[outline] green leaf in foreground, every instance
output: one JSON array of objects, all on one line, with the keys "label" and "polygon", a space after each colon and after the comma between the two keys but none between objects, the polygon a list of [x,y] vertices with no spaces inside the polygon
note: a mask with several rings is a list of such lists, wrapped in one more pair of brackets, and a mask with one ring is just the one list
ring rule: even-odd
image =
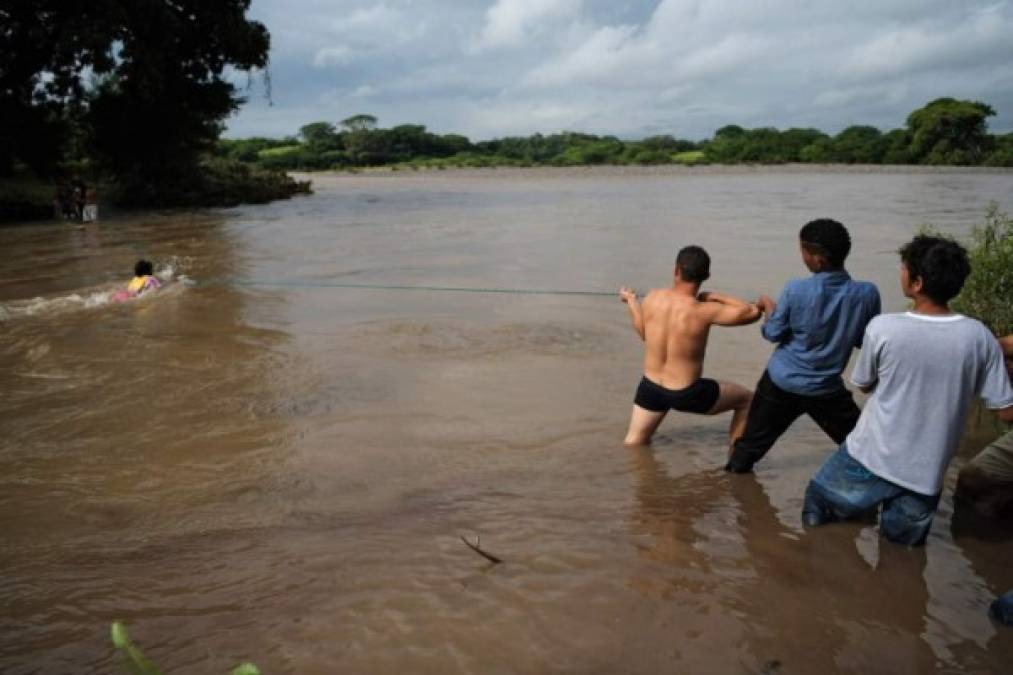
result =
[{"label": "green leaf in foreground", "polygon": [[137,675],[160,675],[160,671],[144,656],[142,651],[131,641],[123,624],[117,621],[111,625],[111,636],[114,646],[124,654],[129,671]]},{"label": "green leaf in foreground", "polygon": [[232,671],[232,675],[260,675],[260,670],[253,664],[248,662],[239,665]]},{"label": "green leaf in foreground", "polygon": [[[129,671],[135,675],[161,675],[160,671],[144,656],[142,652],[130,639],[123,624],[118,621],[111,624],[111,637],[114,647],[122,652],[126,658],[126,664]],[[261,672],[257,666],[249,662],[244,662],[233,669],[230,675],[261,675]]]}]

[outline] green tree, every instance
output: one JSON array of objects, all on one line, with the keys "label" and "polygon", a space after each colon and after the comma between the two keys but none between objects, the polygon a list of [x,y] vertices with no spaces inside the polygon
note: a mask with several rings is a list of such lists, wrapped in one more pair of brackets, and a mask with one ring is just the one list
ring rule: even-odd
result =
[{"label": "green tree", "polygon": [[[80,129],[91,155],[115,176],[129,183],[154,183],[190,178],[197,171],[200,153],[212,149],[224,118],[241,103],[234,86],[222,76],[227,69],[248,70],[267,66],[269,34],[262,24],[245,19],[250,0],[203,2],[199,0],[94,0],[87,2],[40,0],[32,2],[6,2],[0,9],[0,89],[5,129],[0,137],[0,170],[9,169],[15,158],[50,169],[65,151],[64,144],[74,129]],[[56,149],[27,146],[23,137],[26,128],[40,135],[31,137],[31,144],[54,140]]]},{"label": "green tree", "polygon": [[972,229],[969,255],[972,271],[954,305],[956,310],[978,318],[998,335],[1013,334],[1013,219],[999,210],[998,205],[993,202],[989,206],[984,223]]},{"label": "green tree", "polygon": [[886,146],[883,141],[883,134],[875,127],[863,125],[855,125],[845,129],[834,137],[832,143],[832,151],[833,161],[845,163],[865,163],[874,164],[880,162],[886,150]]},{"label": "green tree", "polygon": [[51,173],[60,159],[62,147],[69,134],[71,104],[78,111],[86,87],[80,73],[86,68],[98,73],[108,72],[114,65],[109,49],[108,30],[98,30],[106,3],[60,2],[56,0],[8,1],[0,4],[0,121],[0,176],[10,175],[18,161],[44,175]]},{"label": "green tree", "polygon": [[303,125],[299,130],[299,137],[309,146],[323,150],[337,148],[340,144],[340,140],[337,135],[335,126],[328,122],[324,121],[320,121]]},{"label": "green tree", "polygon": [[84,119],[93,153],[127,188],[128,195],[156,199],[162,185],[199,181],[198,157],[210,149],[221,132],[224,118],[236,110],[241,101],[233,84],[224,78],[226,69],[250,70],[267,66],[270,35],[262,24],[245,19],[250,0],[221,0],[215,3],[198,0],[103,0],[94,3],[106,18],[80,28],[105,32],[109,70],[97,88],[87,96],[87,109]]},{"label": "green tree", "polygon": [[367,131],[375,128],[378,120],[375,116],[367,114],[356,114],[341,121],[339,124],[350,132]]},{"label": "green tree", "polygon": [[440,143],[446,156],[450,156],[468,151],[472,149],[472,145],[470,141],[466,136],[458,134],[446,134],[440,137]]},{"label": "green tree", "polygon": [[980,163],[989,149],[990,139],[987,133],[986,119],[996,113],[988,104],[975,101],[958,100],[951,98],[939,98],[910,114],[907,119],[907,127],[911,137],[910,153],[913,160],[925,164],[950,164],[971,165]]},{"label": "green tree", "polygon": [[1013,167],[1013,133],[1009,133],[1001,136],[994,137],[993,145],[993,149],[984,161],[985,165],[992,166]]},{"label": "green tree", "polygon": [[835,161],[835,157],[834,153],[832,139],[825,137],[818,139],[801,149],[799,153],[799,159],[801,162],[814,163],[827,163]]},{"label": "green tree", "polygon": [[806,147],[820,140],[827,138],[826,134],[816,129],[808,128],[792,128],[780,133],[777,141],[778,149],[776,153],[777,161],[790,162],[800,161],[801,151]]},{"label": "green tree", "polygon": [[747,133],[744,128],[738,125],[730,124],[722,127],[717,130],[714,135],[715,138],[735,138],[743,136]]},{"label": "green tree", "polygon": [[911,142],[910,134],[906,130],[900,129],[894,129],[884,135],[882,140],[884,151],[880,161],[884,164],[908,164],[913,162],[910,146]]}]

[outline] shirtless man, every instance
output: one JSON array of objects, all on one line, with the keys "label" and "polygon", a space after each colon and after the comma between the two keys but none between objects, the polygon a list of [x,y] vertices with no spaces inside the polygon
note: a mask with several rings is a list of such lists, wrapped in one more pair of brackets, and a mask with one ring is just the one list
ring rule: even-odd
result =
[{"label": "shirtless man", "polygon": [[701,377],[708,336],[712,325],[737,326],[756,322],[763,314],[758,306],[735,297],[713,292],[699,293],[700,285],[709,277],[710,257],[700,246],[687,246],[678,252],[672,288],[652,290],[640,305],[635,291],[625,287],[620,290],[620,297],[627,306],[634,328],[646,345],[643,377],[637,390],[628,432],[624,441],[626,445],[646,445],[669,410],[711,415],[734,410],[729,430],[730,442],[734,442],[743,433],[753,392],[737,384],[717,381]]}]

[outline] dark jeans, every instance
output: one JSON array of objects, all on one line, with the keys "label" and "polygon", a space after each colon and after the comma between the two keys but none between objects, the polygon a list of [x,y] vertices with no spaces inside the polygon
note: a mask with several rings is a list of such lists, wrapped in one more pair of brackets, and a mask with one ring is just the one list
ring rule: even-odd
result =
[{"label": "dark jeans", "polygon": [[925,543],[940,497],[920,494],[879,477],[848,454],[846,445],[842,444],[825,462],[810,482],[805,493],[802,516],[804,525],[811,527],[859,517],[881,504],[880,533],[890,541],[909,546],[919,546]]},{"label": "dark jeans", "polygon": [[855,426],[860,415],[860,411],[850,391],[844,388],[833,394],[814,396],[799,395],[783,390],[772,381],[768,372],[764,372],[758,383],[749,409],[745,432],[734,444],[733,450],[725,469],[732,472],[743,473],[751,471],[754,464],[763,457],[778,439],[799,416],[806,414],[837,444],[842,443]]},{"label": "dark jeans", "polygon": [[991,604],[990,611],[991,616],[1001,623],[1008,626],[1013,626],[1013,591],[1009,591]]}]

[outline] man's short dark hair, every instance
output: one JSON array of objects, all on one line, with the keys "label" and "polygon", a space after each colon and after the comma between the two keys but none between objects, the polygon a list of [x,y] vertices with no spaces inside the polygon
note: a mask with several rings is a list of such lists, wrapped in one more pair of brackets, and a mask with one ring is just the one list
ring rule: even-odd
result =
[{"label": "man's short dark hair", "polygon": [[690,282],[702,283],[710,277],[710,257],[702,247],[694,245],[684,247],[678,252],[675,264],[682,280]]},{"label": "man's short dark hair", "polygon": [[846,228],[839,222],[831,219],[821,218],[806,223],[799,232],[799,237],[802,244],[811,254],[823,256],[831,266],[837,268],[842,267],[850,251],[851,245],[851,238]]},{"label": "man's short dark hair", "polygon": [[945,304],[960,292],[971,270],[966,250],[958,243],[950,239],[928,235],[918,235],[902,247],[899,252],[903,263],[907,269],[910,280],[922,279],[922,293],[938,304]]},{"label": "man's short dark hair", "polygon": [[141,258],[135,265],[134,272],[136,277],[153,275],[153,264],[149,261]]}]

